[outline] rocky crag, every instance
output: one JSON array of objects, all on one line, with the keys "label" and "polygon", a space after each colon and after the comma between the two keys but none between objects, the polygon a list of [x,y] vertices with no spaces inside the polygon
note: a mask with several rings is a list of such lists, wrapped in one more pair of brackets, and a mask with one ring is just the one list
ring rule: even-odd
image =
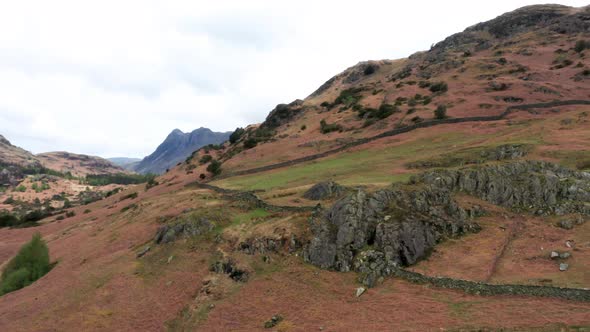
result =
[{"label": "rocky crag", "polygon": [[517,209],[523,209],[540,214],[554,214],[579,213],[590,216],[590,174],[571,170],[546,162],[525,161],[452,170],[437,170],[414,177],[408,184],[400,185],[371,194],[360,190],[337,202],[326,212],[317,213],[311,220],[312,239],[305,249],[304,256],[305,260],[321,268],[342,271],[355,271],[360,273],[360,281],[369,287],[373,286],[384,276],[390,275],[401,266],[409,266],[426,257],[436,244],[448,237],[455,237],[470,232],[477,232],[480,228],[473,218],[481,214],[481,209],[475,205],[472,209],[462,209],[453,198],[453,193],[460,191],[478,197],[495,204]]}]

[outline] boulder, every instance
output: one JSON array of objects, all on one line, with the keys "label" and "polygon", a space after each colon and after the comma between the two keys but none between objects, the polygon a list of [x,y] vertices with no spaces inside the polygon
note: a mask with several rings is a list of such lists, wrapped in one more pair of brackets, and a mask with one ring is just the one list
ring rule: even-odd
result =
[{"label": "boulder", "polygon": [[360,287],[356,289],[355,295],[356,297],[360,297],[366,290],[364,287]]},{"label": "boulder", "polygon": [[558,252],[554,251],[552,251],[550,255],[551,260],[552,259],[556,259],[560,257],[560,254]]},{"label": "boulder", "polygon": [[308,190],[304,193],[303,197],[310,200],[321,200],[333,198],[337,197],[341,195],[346,191],[345,187],[341,186],[335,182],[331,181],[327,181],[325,182],[321,182],[313,186]]},{"label": "boulder", "polygon": [[187,219],[178,221],[175,223],[168,225],[164,225],[159,228],[155,236],[154,241],[158,244],[163,244],[175,241],[178,238],[182,236],[186,237],[190,237],[204,234],[212,230],[214,226],[207,218],[194,218],[188,217]]},{"label": "boulder", "polygon": [[559,268],[559,270],[563,272],[563,271],[567,271],[569,267],[569,264],[565,263],[560,263]]},{"label": "boulder", "polygon": [[558,223],[558,225],[559,227],[564,229],[569,230],[573,229],[574,225],[574,222],[570,219],[561,219]]}]

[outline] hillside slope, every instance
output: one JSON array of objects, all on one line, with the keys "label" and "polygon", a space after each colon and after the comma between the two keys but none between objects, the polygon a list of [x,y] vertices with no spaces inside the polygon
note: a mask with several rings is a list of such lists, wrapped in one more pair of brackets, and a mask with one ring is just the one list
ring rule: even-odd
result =
[{"label": "hillside slope", "polygon": [[214,132],[207,128],[200,128],[188,133],[184,133],[178,129],[173,130],[151,155],[147,156],[138,164],[133,169],[140,173],[150,173],[159,174],[163,173],[168,169],[176,165],[178,162],[183,161],[195,151],[204,146],[211,144],[218,144],[222,143],[228,139],[230,133],[222,133]]},{"label": "hillside slope", "polygon": [[108,174],[125,173],[127,171],[121,167],[103,158],[95,156],[90,156],[82,154],[78,154],[60,151],[58,152],[50,152],[38,154],[36,156],[39,161],[46,167],[64,173],[68,172],[77,177],[83,177],[89,174]]},{"label": "hillside slope", "polygon": [[4,330],[159,330],[336,331],[359,330],[383,331],[498,330],[528,331],[585,330],[590,324],[590,96],[590,11],[586,8],[541,5],[523,8],[470,28],[406,59],[361,62],[337,75],[304,100],[278,105],[261,124],[249,126],[219,147],[204,147],[149,185],[136,186],[74,210],[74,216],[61,221],[47,217],[38,228],[0,230],[0,261],[6,261],[38,230],[48,242],[52,261],[58,261],[56,268],[30,286],[0,297],[0,327]]}]

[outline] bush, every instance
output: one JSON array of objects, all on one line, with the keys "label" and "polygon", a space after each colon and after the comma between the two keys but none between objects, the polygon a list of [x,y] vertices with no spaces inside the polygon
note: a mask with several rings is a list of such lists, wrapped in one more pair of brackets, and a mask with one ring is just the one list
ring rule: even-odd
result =
[{"label": "bush", "polygon": [[329,102],[325,101],[320,104],[321,107],[330,108],[332,106]]},{"label": "bush", "polygon": [[20,192],[24,192],[26,191],[26,187],[24,185],[20,185],[14,189],[16,190],[14,191]]},{"label": "bush", "polygon": [[342,129],[342,127],[338,124],[328,124],[323,118],[320,122],[320,129],[321,133],[326,134],[335,131],[341,131]]},{"label": "bush", "polygon": [[307,130],[305,129],[307,128],[306,125],[302,125],[300,128],[301,131]]},{"label": "bush", "polygon": [[85,214],[88,214],[92,212],[90,209],[86,209],[82,212]]},{"label": "bush", "polygon": [[65,216],[64,215],[60,215],[55,218],[57,219],[55,220],[60,221],[65,219]]},{"label": "bush", "polygon": [[257,144],[258,143],[256,139],[254,138],[249,138],[245,141],[244,142],[244,147],[245,149],[249,149],[254,148]]},{"label": "bush", "polygon": [[432,84],[431,83],[429,90],[434,93],[440,92],[443,93],[447,91],[448,91],[448,87],[447,83],[443,82],[437,82]]},{"label": "bush", "polygon": [[[155,180],[155,177],[151,177],[146,184],[146,191],[160,184],[159,183],[159,182]],[[195,165],[190,165],[193,166]]]},{"label": "bush", "polygon": [[136,192],[134,192],[129,194],[122,196],[124,197],[121,197],[120,201],[122,201],[128,199],[134,199],[138,197],[138,193]]},{"label": "bush", "polygon": [[0,213],[0,227],[11,227],[16,225],[19,223],[19,219],[14,215],[6,211],[4,211]]},{"label": "bush", "polygon": [[245,133],[245,129],[239,127],[230,135],[229,140],[230,144],[233,144],[237,142],[243,135]]},{"label": "bush", "polygon": [[574,50],[579,53],[580,53],[585,50],[585,49],[590,47],[590,42],[583,40],[578,40],[575,45],[574,48]]},{"label": "bush", "polygon": [[200,164],[205,164],[210,162],[213,158],[211,155],[207,154],[206,154],[202,156],[199,161]]},{"label": "bush", "polygon": [[341,91],[340,95],[336,98],[333,104],[334,105],[343,104],[346,108],[351,107],[359,102],[362,97],[361,92],[364,90],[361,88],[351,88]]},{"label": "bush", "polygon": [[32,238],[31,241],[22,246],[17,255],[9,261],[4,270],[0,282],[0,295],[2,295],[26,287],[49,272],[51,268],[49,257],[49,249],[39,233],[35,233]]},{"label": "bush", "polygon": [[221,169],[221,162],[217,161],[219,160],[214,160],[208,165],[207,170],[207,171],[211,173],[215,176],[220,174],[222,170]]},{"label": "bush", "polygon": [[13,196],[9,196],[3,203],[3,204],[7,204],[9,205],[15,203],[15,200]]},{"label": "bush", "polygon": [[65,213],[65,217],[68,218],[74,217],[76,215],[75,211],[68,211]]},{"label": "bush", "polygon": [[199,176],[200,179],[203,180],[207,177],[206,176],[204,173],[201,173]]},{"label": "bush", "polygon": [[444,119],[448,116],[446,115],[447,111],[447,107],[444,105],[438,105],[438,106],[434,112],[435,118],[438,119]]}]

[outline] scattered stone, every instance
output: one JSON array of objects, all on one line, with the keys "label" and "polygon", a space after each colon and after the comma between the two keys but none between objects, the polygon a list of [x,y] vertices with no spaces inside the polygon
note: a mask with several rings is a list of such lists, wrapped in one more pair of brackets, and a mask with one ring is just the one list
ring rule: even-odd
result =
[{"label": "scattered stone", "polygon": [[573,229],[574,225],[574,222],[570,219],[561,219],[558,223],[558,225],[559,227],[564,229],[569,230]]},{"label": "scattered stone", "polygon": [[213,263],[210,267],[210,271],[221,274],[226,274],[233,280],[237,282],[246,282],[249,276],[248,272],[242,269],[238,268],[236,263],[230,258],[226,258],[228,259],[221,260]]},{"label": "scattered stone", "polygon": [[308,190],[304,193],[303,197],[310,200],[322,200],[336,197],[342,195],[346,189],[335,182],[331,181],[322,182],[315,185]]},{"label": "scattered stone", "polygon": [[264,323],[264,327],[268,329],[268,328],[272,328],[279,324],[283,319],[284,318],[280,315],[273,315],[272,318]]},{"label": "scattered stone", "polygon": [[560,263],[559,268],[560,271],[567,271],[569,267],[569,264],[565,263]]},{"label": "scattered stone", "polygon": [[170,264],[174,257],[173,255],[169,257],[167,261],[168,264]]},{"label": "scattered stone", "polygon": [[570,248],[574,247],[573,246],[572,242],[568,240],[568,241],[565,242],[566,247]]},{"label": "scattered stone", "polygon": [[360,297],[366,290],[364,287],[360,287],[356,289],[356,297]]},{"label": "scattered stone", "polygon": [[559,258],[563,259],[567,259],[567,258],[571,257],[571,253],[569,252],[564,252],[559,254]]},{"label": "scattered stone", "polygon": [[159,227],[154,240],[158,244],[163,244],[172,242],[181,236],[191,237],[207,233],[213,229],[214,225],[207,218],[192,218],[189,216],[184,219],[172,224]]},{"label": "scattered stone", "polygon": [[560,254],[558,252],[554,251],[552,251],[550,257],[552,258],[550,259],[555,259],[560,257]]},{"label": "scattered stone", "polygon": [[146,254],[151,250],[151,247],[150,246],[146,246],[145,248],[138,253],[137,254],[137,258],[141,258],[142,257]]}]

